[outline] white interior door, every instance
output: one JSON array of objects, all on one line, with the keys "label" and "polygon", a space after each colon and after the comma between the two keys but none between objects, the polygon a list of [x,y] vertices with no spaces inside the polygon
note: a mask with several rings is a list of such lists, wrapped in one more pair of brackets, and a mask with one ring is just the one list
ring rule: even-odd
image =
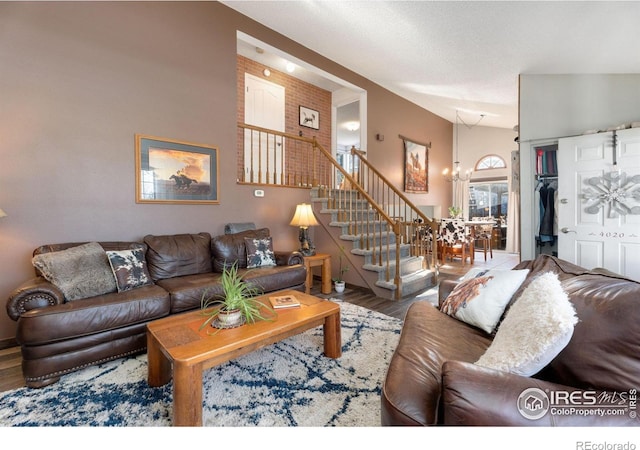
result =
[{"label": "white interior door", "polygon": [[558,156],[558,257],[589,269],[601,267],[640,281],[640,128],[617,131],[615,148],[612,132],[563,139],[559,140]]},{"label": "white interior door", "polygon": [[[245,74],[245,123],[276,131],[285,132],[285,87],[248,74]],[[244,149],[244,171],[245,181],[255,183],[280,183],[284,175],[284,141],[279,137],[269,136],[264,133],[253,133],[249,130],[245,130]]]}]

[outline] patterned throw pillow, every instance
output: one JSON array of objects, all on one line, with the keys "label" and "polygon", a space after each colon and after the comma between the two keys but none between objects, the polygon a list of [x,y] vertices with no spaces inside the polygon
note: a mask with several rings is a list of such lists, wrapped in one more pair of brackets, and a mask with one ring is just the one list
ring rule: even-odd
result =
[{"label": "patterned throw pillow", "polygon": [[151,278],[147,268],[145,257],[143,249],[131,249],[133,250],[110,251],[106,252],[114,275],[116,280],[117,288],[118,292],[127,291],[145,285],[151,284]]},{"label": "patterned throw pillow", "polygon": [[266,266],[276,266],[276,258],[273,249],[272,238],[270,237],[260,239],[245,238],[245,244],[247,252],[247,268],[254,268]]},{"label": "patterned throw pillow", "polygon": [[508,303],[524,281],[529,271],[528,269],[520,270],[504,270],[496,269],[484,270],[474,269],[468,272],[444,301],[441,307],[441,311],[462,321],[479,328],[490,334],[492,333],[499,321]]}]

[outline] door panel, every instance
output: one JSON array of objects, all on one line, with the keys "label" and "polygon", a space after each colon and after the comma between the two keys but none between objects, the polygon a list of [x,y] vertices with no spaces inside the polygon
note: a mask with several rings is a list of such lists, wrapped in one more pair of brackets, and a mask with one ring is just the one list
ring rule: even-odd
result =
[{"label": "door panel", "polygon": [[579,265],[583,267],[593,268],[598,267],[604,267],[604,261],[603,256],[604,250],[604,246],[602,242],[590,241],[584,241],[576,240],[575,245],[576,260],[580,261]]},{"label": "door panel", "polygon": [[[285,171],[284,167],[285,155],[284,143],[281,137],[249,130],[245,130],[244,147],[244,181],[252,183],[269,183],[274,184],[283,182]],[[245,123],[276,131],[285,132],[285,91],[284,87],[245,73]]]},{"label": "door panel", "polygon": [[601,267],[640,281],[640,129],[616,131],[615,140],[611,132],[559,140],[558,163],[559,172],[558,187],[558,256],[588,269]]}]

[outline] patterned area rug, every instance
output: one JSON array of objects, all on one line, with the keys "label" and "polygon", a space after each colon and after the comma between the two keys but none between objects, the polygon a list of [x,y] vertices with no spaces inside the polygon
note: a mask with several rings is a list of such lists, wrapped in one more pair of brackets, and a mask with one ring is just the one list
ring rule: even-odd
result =
[{"label": "patterned area rug", "polygon": [[[341,318],[343,355],[335,360],[322,356],[323,338],[321,326],[208,370],[203,377],[203,422],[205,426],[261,426],[284,427],[292,426],[311,427],[327,426],[348,427],[380,425],[380,392],[388,364],[399,338],[402,321],[335,299],[341,306]],[[42,389],[21,389],[0,393],[0,426],[171,426],[172,402],[172,383],[156,389],[146,383],[147,365],[146,354],[134,358],[122,359],[90,368],[62,377],[60,382]]]}]

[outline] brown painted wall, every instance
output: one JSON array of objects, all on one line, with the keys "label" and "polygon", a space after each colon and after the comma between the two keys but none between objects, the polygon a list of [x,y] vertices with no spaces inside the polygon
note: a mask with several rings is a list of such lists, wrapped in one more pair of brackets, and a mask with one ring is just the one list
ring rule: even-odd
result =
[{"label": "brown painted wall", "polygon": [[[167,234],[207,231],[215,235],[223,232],[224,223],[251,221],[271,229],[277,249],[297,248],[297,231],[287,225],[297,203],[309,200],[309,191],[302,189],[265,188],[265,198],[254,198],[252,186],[236,185],[236,124],[237,104],[236,81],[236,30],[240,30],[368,90],[370,158],[395,180],[402,165],[402,150],[395,137],[399,133],[433,142],[438,158],[450,164],[451,123],[389,93],[377,85],[216,2],[0,2],[0,206],[9,216],[0,220],[0,299],[5,299],[16,286],[33,274],[30,258],[33,248],[46,243],[98,240],[140,240],[146,234]],[[159,205],[135,203],[134,133],[151,135],[219,146],[220,159],[220,205]],[[15,323],[0,313],[0,341],[14,337]],[[432,182],[428,199],[449,195],[437,182]],[[386,133],[386,141],[378,145],[373,137],[378,132]]]}]

